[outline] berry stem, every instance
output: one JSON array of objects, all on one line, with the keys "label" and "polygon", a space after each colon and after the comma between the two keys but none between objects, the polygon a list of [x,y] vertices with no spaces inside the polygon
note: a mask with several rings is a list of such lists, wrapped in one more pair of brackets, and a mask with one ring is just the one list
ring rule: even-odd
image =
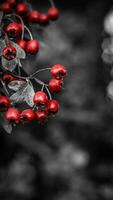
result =
[{"label": "berry stem", "polygon": [[7,95],[9,96],[9,93],[5,84],[1,79],[1,81],[2,85]]},{"label": "berry stem", "polygon": [[29,11],[30,11],[34,10],[32,8],[32,4],[31,6],[30,0],[24,0],[24,2],[28,5],[29,9]]},{"label": "berry stem", "polygon": [[41,91],[45,90],[44,89],[44,85],[42,85],[42,87]]},{"label": "berry stem", "polygon": [[49,1],[51,5],[51,7],[55,7],[55,4],[53,0],[49,0]]},{"label": "berry stem", "polygon": [[29,34],[31,40],[33,40],[33,37],[31,32],[28,28],[28,27],[24,25],[25,30],[26,29]]},{"label": "berry stem", "polygon": [[29,80],[33,80],[34,79],[37,83],[41,85],[48,86],[48,84],[46,84],[42,81],[40,79],[28,76],[27,78],[27,76],[25,77],[17,75],[12,73],[13,76],[20,79]]},{"label": "berry stem", "polygon": [[52,69],[50,68],[43,68],[45,69],[41,69],[37,71],[31,75],[30,74],[30,78],[31,78],[35,77],[38,73],[48,70]]},{"label": "berry stem", "polygon": [[5,32],[5,44],[8,46],[10,42],[9,41],[8,36]]},{"label": "berry stem", "polygon": [[33,78],[35,81],[41,85],[48,86],[47,84],[46,84],[42,81],[36,78]]},{"label": "berry stem", "polygon": [[50,100],[52,100],[52,97],[50,92],[47,86],[45,86],[45,88],[49,96]]}]

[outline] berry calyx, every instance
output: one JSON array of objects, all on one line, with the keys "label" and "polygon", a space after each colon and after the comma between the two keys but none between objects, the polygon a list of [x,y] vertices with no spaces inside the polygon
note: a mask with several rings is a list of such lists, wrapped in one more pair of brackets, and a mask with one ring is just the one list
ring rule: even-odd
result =
[{"label": "berry calyx", "polygon": [[65,67],[63,65],[58,64],[54,65],[51,69],[51,73],[56,79],[60,79],[63,78],[67,75],[67,71]]},{"label": "berry calyx", "polygon": [[30,12],[28,16],[30,22],[34,23],[38,23],[40,20],[40,13],[37,11],[34,10]]},{"label": "berry calyx", "polygon": [[39,21],[40,25],[47,25],[49,22],[49,16],[46,14],[40,13],[40,17]]},{"label": "berry calyx", "polygon": [[16,42],[22,49],[26,50],[27,43],[28,42],[23,39],[21,39]]},{"label": "berry calyx", "polygon": [[6,84],[10,83],[12,81],[16,80],[16,78],[10,74],[6,73],[5,75],[4,73],[3,80],[5,83]]},{"label": "berry calyx", "polygon": [[46,94],[47,93],[41,92],[43,91],[39,91],[35,93],[34,98],[33,100],[35,105],[40,106],[45,106],[47,104],[48,98]]},{"label": "berry calyx", "polygon": [[0,111],[4,112],[7,111],[10,106],[10,100],[6,97],[8,96],[0,96]]},{"label": "berry calyx", "polygon": [[49,89],[54,92],[60,92],[62,89],[62,83],[63,83],[62,79],[58,79],[52,78],[49,82]]},{"label": "berry calyx", "polygon": [[59,109],[59,105],[58,101],[54,100],[49,100],[47,104],[47,111],[49,114],[53,114],[57,113]]},{"label": "berry calyx", "polygon": [[16,22],[12,22],[8,24],[5,30],[8,35],[12,37],[17,37],[21,34],[22,28],[21,24],[20,24]]},{"label": "berry calyx", "polygon": [[5,13],[6,13],[6,14],[11,12],[12,10],[10,4],[11,3],[5,2],[0,5],[0,9]]},{"label": "berry calyx", "polygon": [[12,107],[8,109],[5,115],[6,116],[6,120],[10,123],[18,123],[20,119],[20,112],[18,111],[19,110],[13,107]]},{"label": "berry calyx", "polygon": [[36,113],[36,120],[40,122],[45,121],[47,117],[47,113],[48,112],[44,111],[37,110]]},{"label": "berry calyx", "polygon": [[27,110],[22,111],[20,115],[20,119],[22,123],[27,123],[34,120],[35,119],[35,115],[34,111],[30,109],[25,109]]},{"label": "berry calyx", "polygon": [[28,41],[26,47],[26,52],[32,54],[34,54],[38,52],[39,48],[39,44],[38,40],[34,40],[32,39]]},{"label": "berry calyx", "polygon": [[8,46],[4,47],[2,51],[2,55],[5,59],[9,61],[14,59],[16,56],[16,49],[12,46]]},{"label": "berry calyx", "polygon": [[59,10],[55,7],[52,7],[48,9],[48,15],[50,19],[50,20],[54,20],[58,19],[58,18],[60,14]]},{"label": "berry calyx", "polygon": [[25,16],[28,12],[28,5],[25,3],[18,3],[16,9],[17,14],[21,16]]}]

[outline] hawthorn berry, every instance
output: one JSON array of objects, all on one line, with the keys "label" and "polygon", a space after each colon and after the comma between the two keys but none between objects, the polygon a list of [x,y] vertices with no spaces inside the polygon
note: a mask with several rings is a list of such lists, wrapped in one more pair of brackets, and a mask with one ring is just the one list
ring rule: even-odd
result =
[{"label": "hawthorn berry", "polygon": [[18,15],[23,16],[25,16],[28,12],[28,5],[25,3],[18,3],[16,7],[16,11]]},{"label": "hawthorn berry", "polygon": [[47,93],[41,92],[43,91],[39,91],[35,93],[34,98],[33,100],[35,105],[40,106],[45,106],[47,104],[48,98],[46,94]]},{"label": "hawthorn berry", "polygon": [[39,44],[38,40],[36,40],[32,39],[28,41],[26,45],[26,52],[32,54],[34,54],[38,52],[39,48]]},{"label": "hawthorn berry", "polygon": [[67,75],[67,71],[65,67],[63,65],[58,64],[54,65],[51,69],[51,73],[56,79],[60,79],[63,78]]},{"label": "hawthorn berry", "polygon": [[8,96],[0,96],[0,111],[4,112],[7,111],[10,106],[10,100],[6,97]]},{"label": "hawthorn berry", "polygon": [[28,42],[23,39],[21,39],[16,42],[22,49],[26,50],[27,43]]},{"label": "hawthorn berry", "polygon": [[5,59],[9,61],[15,58],[16,56],[16,49],[12,46],[8,46],[4,47],[2,51],[2,55]]},{"label": "hawthorn berry", "polygon": [[40,13],[40,16],[39,21],[40,25],[47,25],[49,22],[49,16],[46,14]]},{"label": "hawthorn berry", "polygon": [[53,99],[54,100],[49,100],[47,104],[47,112],[51,114],[52,113],[53,114],[57,113],[59,109],[59,105],[58,101],[57,101]]},{"label": "hawthorn berry", "polygon": [[22,28],[21,24],[16,22],[12,22],[8,24],[5,30],[8,35],[12,37],[17,37],[21,34]]},{"label": "hawthorn berry", "polygon": [[13,107],[10,107],[7,111],[5,115],[6,116],[6,120],[10,123],[18,123],[20,119],[20,114],[19,110]]},{"label": "hawthorn berry", "polygon": [[28,16],[30,22],[34,23],[38,23],[40,20],[40,13],[37,11],[34,10],[30,12]]},{"label": "hawthorn berry", "polygon": [[22,111],[20,115],[20,121],[24,123],[27,123],[34,120],[35,119],[35,115],[34,111],[30,109],[25,109],[27,110]]},{"label": "hawthorn berry", "polygon": [[36,113],[36,120],[40,122],[43,121],[45,121],[47,117],[47,113],[48,112],[44,111],[37,110]]},{"label": "hawthorn berry", "polygon": [[48,9],[48,15],[50,19],[50,20],[54,20],[58,19],[60,13],[58,9],[56,7],[52,7]]},{"label": "hawthorn berry", "polygon": [[3,80],[5,83],[6,84],[11,83],[9,82],[13,81],[17,79],[12,75],[8,73],[7,73],[3,75]]},{"label": "hawthorn berry", "polygon": [[63,80],[62,79],[58,79],[52,78],[49,82],[49,89],[54,92],[60,92],[62,90],[62,86]]},{"label": "hawthorn berry", "polygon": [[5,13],[6,13],[6,14],[11,12],[12,10],[10,3],[6,2],[5,2],[0,5],[0,9]]},{"label": "hawthorn berry", "polygon": [[12,6],[14,6],[16,4],[16,0],[6,0],[6,2],[7,2]]}]

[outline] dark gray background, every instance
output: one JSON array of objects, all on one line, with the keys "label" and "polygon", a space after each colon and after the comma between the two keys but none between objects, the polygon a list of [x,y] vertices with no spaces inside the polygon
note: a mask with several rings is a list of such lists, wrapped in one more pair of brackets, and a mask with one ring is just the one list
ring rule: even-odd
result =
[{"label": "dark gray background", "polygon": [[[48,67],[56,63],[60,63],[64,65],[68,68],[68,76],[65,81],[65,88],[62,93],[55,96],[60,102],[61,106],[59,114],[54,118],[50,120],[45,124],[41,125],[35,123],[27,125],[20,125],[14,129],[12,135],[9,135],[1,129],[0,134],[0,199],[5,200],[33,200],[37,199],[44,200],[102,200],[113,200],[113,109],[112,104],[108,99],[106,95],[106,88],[111,79],[108,66],[103,63],[101,57],[102,52],[101,48],[101,44],[105,36],[103,29],[103,21],[106,14],[113,5],[113,1],[87,1],[83,0],[75,1],[58,0],[54,1],[61,11],[61,16],[58,21],[45,28],[33,25],[31,28],[34,36],[40,40],[40,53],[35,57],[29,57],[27,62],[23,62],[24,70],[30,73],[34,72],[37,68]],[[47,1],[31,1],[33,7],[45,12],[49,4]],[[48,80],[49,75],[45,73],[40,78]]]}]

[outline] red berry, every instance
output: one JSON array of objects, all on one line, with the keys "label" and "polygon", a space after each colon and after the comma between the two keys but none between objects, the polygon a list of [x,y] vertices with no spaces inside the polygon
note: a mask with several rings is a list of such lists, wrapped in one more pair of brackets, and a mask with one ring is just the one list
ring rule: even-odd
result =
[{"label": "red berry", "polygon": [[10,100],[5,96],[0,96],[0,111],[4,112],[7,111],[7,110],[10,106]]},{"label": "red berry", "polygon": [[16,49],[12,46],[8,46],[4,47],[2,51],[2,55],[5,59],[9,61],[15,58],[16,56]]},{"label": "red berry", "polygon": [[28,5],[25,3],[18,3],[16,9],[17,14],[23,16],[25,16],[28,12]]},{"label": "red berry", "polygon": [[6,73],[3,77],[3,81],[7,84],[11,82],[12,81],[16,80],[16,78],[10,74]]},{"label": "red berry", "polygon": [[36,104],[38,106],[42,105],[46,105],[48,100],[48,98],[46,94],[47,93],[41,92],[43,91],[39,91],[35,93],[34,98],[34,104]]},{"label": "red berry", "polygon": [[6,2],[8,2],[11,6],[12,4],[12,6],[16,4],[16,0],[6,0]]},{"label": "red berry", "polygon": [[35,115],[34,111],[30,109],[25,109],[27,110],[22,111],[20,115],[20,120],[24,123],[28,123],[26,122],[33,121],[35,119]]},{"label": "red berry", "polygon": [[63,78],[67,75],[67,71],[65,67],[63,65],[57,64],[55,65],[51,68],[51,74],[57,79]]},{"label": "red berry", "polygon": [[41,111],[37,110],[36,113],[36,119],[39,121],[45,121],[47,116],[47,112],[45,111]]},{"label": "red berry", "polygon": [[39,44],[38,40],[29,40],[27,43],[26,48],[26,52],[32,54],[34,54],[38,52],[39,48]]},{"label": "red berry", "polygon": [[9,23],[5,30],[8,35],[12,37],[17,37],[21,34],[22,28],[21,24],[20,24],[16,22],[12,22],[10,23]]},{"label": "red berry", "polygon": [[16,42],[22,49],[26,50],[27,41],[23,40],[25,39],[21,39]]},{"label": "red berry", "polygon": [[60,92],[62,89],[62,83],[63,83],[62,79],[58,79],[52,78],[49,82],[49,89],[54,92]]},{"label": "red berry", "polygon": [[57,113],[59,109],[59,105],[58,101],[54,100],[49,100],[47,106],[47,110],[49,113],[53,113],[53,114]]},{"label": "red berry", "polygon": [[1,10],[5,13],[10,13],[12,10],[10,4],[7,2],[5,2],[0,5]]},{"label": "red berry", "polygon": [[34,23],[38,23],[40,19],[40,13],[38,11],[34,11],[34,10],[30,12],[28,16],[30,22]]},{"label": "red berry", "polygon": [[13,122],[14,123],[18,123],[20,119],[20,113],[16,108],[12,107],[11,108],[10,107],[6,113],[6,120],[11,123]]},{"label": "red berry", "polygon": [[40,13],[40,17],[39,22],[41,25],[47,25],[49,22],[49,16],[46,14],[44,14]]},{"label": "red berry", "polygon": [[56,20],[58,18],[60,13],[58,9],[54,7],[50,7],[52,8],[49,8],[48,13],[49,18],[52,20]]}]

